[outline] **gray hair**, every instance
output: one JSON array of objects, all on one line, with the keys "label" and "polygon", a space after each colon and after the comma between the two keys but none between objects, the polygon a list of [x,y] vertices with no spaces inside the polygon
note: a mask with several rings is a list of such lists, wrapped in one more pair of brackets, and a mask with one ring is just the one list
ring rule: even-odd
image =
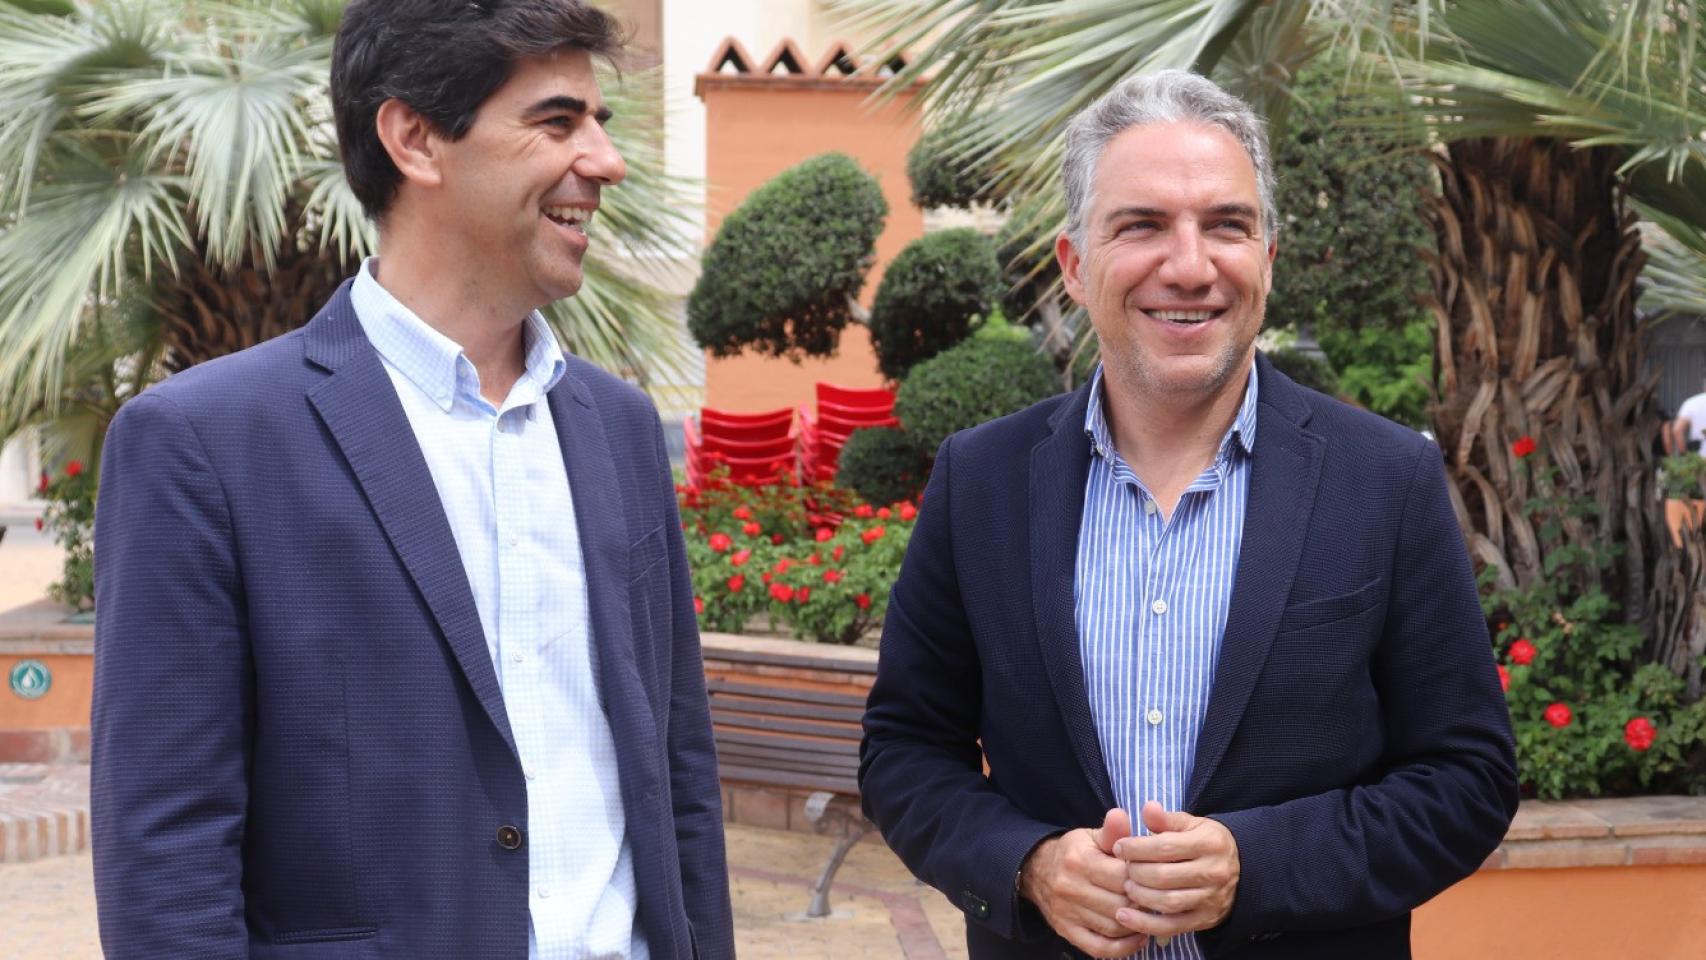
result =
[{"label": "gray hair", "polygon": [[1062,167],[1067,209],[1067,233],[1079,251],[1085,248],[1088,207],[1097,163],[1111,140],[1131,127],[1174,122],[1192,122],[1224,128],[1242,145],[1255,170],[1261,209],[1261,222],[1269,244],[1277,237],[1279,225],[1274,199],[1275,179],[1263,121],[1246,103],[1200,75],[1177,69],[1168,69],[1127,78],[1073,118],[1068,128]]}]

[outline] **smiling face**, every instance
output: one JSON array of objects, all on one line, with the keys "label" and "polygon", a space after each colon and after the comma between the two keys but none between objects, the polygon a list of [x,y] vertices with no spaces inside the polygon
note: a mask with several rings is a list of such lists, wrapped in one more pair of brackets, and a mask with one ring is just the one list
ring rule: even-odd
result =
[{"label": "smiling face", "polygon": [[1256,172],[1248,156],[1233,135],[1219,127],[1189,121],[1134,126],[1111,139],[1096,164],[1081,250],[1063,233],[1056,243],[1067,292],[1086,309],[1099,338],[1108,386],[1134,396],[1170,402],[1208,400],[1227,389],[1240,389],[1254,356],[1254,342],[1262,323],[1275,248],[1264,240]]},{"label": "smiling face", "polygon": [[583,280],[582,260],[588,245],[587,229],[598,206],[601,187],[621,181],[626,166],[602,126],[608,118],[589,53],[565,49],[549,56],[520,59],[508,81],[482,105],[466,136],[441,144],[441,185],[433,221],[454,241],[467,274],[502,301],[517,300],[539,306],[577,293]]}]

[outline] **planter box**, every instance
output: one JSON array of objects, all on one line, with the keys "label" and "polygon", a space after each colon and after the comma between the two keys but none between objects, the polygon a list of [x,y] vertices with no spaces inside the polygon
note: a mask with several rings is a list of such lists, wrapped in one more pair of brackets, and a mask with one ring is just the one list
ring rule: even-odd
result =
[{"label": "planter box", "polygon": [[[0,614],[0,763],[88,762],[89,754],[89,722],[93,669],[93,626],[66,622],[67,609],[46,599]],[[45,670],[49,686],[40,697],[27,698],[14,691],[10,679],[16,670],[32,662]]]}]

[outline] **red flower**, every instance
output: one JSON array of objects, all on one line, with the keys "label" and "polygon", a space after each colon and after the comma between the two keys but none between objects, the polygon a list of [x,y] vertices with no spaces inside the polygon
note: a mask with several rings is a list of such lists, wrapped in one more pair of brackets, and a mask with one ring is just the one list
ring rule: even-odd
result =
[{"label": "red flower", "polygon": [[776,533],[771,535],[771,541],[773,545],[781,545],[784,541],[784,536],[780,533]]},{"label": "red flower", "polygon": [[694,606],[696,614],[702,616],[705,609],[705,605],[703,599],[697,596],[694,599]]},{"label": "red flower", "polygon": [[838,583],[842,580],[844,575],[841,571],[833,569],[828,569],[823,572],[822,577],[825,583],[832,584]]},{"label": "red flower", "polygon": [[878,508],[877,516],[882,519],[889,519],[891,516],[891,512],[888,507]]},{"label": "red flower", "polygon": [[762,533],[762,528],[760,524],[754,521],[749,521],[743,525],[742,530],[745,535],[750,536],[757,536]]},{"label": "red flower", "polygon": [[1524,434],[1511,444],[1512,454],[1518,458],[1524,458],[1534,453],[1537,448],[1537,444],[1533,437]]},{"label": "red flower", "polygon": [[873,508],[868,504],[859,504],[854,511],[854,515],[859,518],[871,518],[874,513]]},{"label": "red flower", "polygon": [[865,593],[860,593],[853,598],[856,605],[862,610],[868,610],[871,605],[871,597]]},{"label": "red flower", "polygon": [[825,542],[831,539],[834,535],[834,531],[828,527],[821,527],[816,530],[815,537],[818,542]]},{"label": "red flower", "polygon": [[791,559],[784,557],[778,561],[775,567],[775,572],[779,574],[786,573],[793,563]]},{"label": "red flower", "polygon": [[38,532],[43,531],[45,526],[43,518],[37,517],[34,522],[35,528]]},{"label": "red flower", "polygon": [[1504,665],[1498,665],[1497,669],[1502,690],[1508,692],[1511,681],[1511,676],[1509,671]]},{"label": "red flower", "polygon": [[809,601],[810,593],[810,588],[806,586],[800,586],[796,593],[796,599],[798,603],[803,604]]},{"label": "red flower", "polygon": [[752,513],[749,507],[743,505],[736,508],[733,512],[733,517],[744,521],[752,519]]},{"label": "red flower", "polygon": [[731,564],[737,567],[743,565],[750,559],[751,553],[751,549],[743,549],[734,553],[730,557]]},{"label": "red flower", "polygon": [[900,505],[899,510],[899,518],[905,521],[911,521],[917,516],[917,509],[909,502],[905,502]]},{"label": "red flower", "polygon": [[1651,748],[1656,736],[1656,729],[1654,725],[1647,717],[1636,717],[1627,723],[1624,730],[1624,739],[1630,748],[1638,752],[1643,752]]},{"label": "red flower", "polygon": [[1526,638],[1520,638],[1511,645],[1509,652],[1510,661],[1518,665],[1527,665],[1531,663],[1538,652],[1536,646]]},{"label": "red flower", "polygon": [[782,603],[788,603],[793,599],[795,591],[792,587],[786,584],[777,582],[772,582],[769,587],[769,592],[772,599]]},{"label": "red flower", "polygon": [[68,477],[76,477],[83,471],[83,464],[78,460],[72,460],[66,466],[66,473]]},{"label": "red flower", "polygon": [[49,478],[48,473],[44,470],[41,474],[38,489],[38,493],[46,493],[49,486]]},{"label": "red flower", "polygon": [[720,553],[728,551],[732,545],[732,539],[726,534],[718,532],[710,535],[708,539],[708,544],[713,551]]},{"label": "red flower", "polygon": [[737,574],[728,578],[726,584],[730,592],[735,593],[740,593],[744,586],[745,579],[743,574]]},{"label": "red flower", "polygon": [[818,566],[822,564],[821,555],[819,552],[813,552],[806,560],[807,565]]},{"label": "red flower", "polygon": [[863,542],[868,545],[872,544],[886,535],[886,527],[879,525],[864,531],[861,535]]},{"label": "red flower", "polygon": [[836,561],[840,561],[842,558],[845,551],[843,546],[838,545],[832,549],[831,557]]},{"label": "red flower", "polygon": [[764,571],[761,576],[762,581],[767,584],[772,581],[773,574],[768,571]]},{"label": "red flower", "polygon": [[1543,716],[1546,722],[1555,727],[1560,729],[1569,725],[1573,719],[1573,713],[1568,705],[1561,703],[1554,703],[1545,709]]}]

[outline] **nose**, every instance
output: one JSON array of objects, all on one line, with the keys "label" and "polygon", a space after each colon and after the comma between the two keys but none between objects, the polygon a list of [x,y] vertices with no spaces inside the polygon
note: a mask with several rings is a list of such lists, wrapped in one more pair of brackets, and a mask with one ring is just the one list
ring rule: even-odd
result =
[{"label": "nose", "polygon": [[620,153],[602,125],[595,123],[584,123],[585,140],[581,154],[574,163],[574,170],[580,176],[607,186],[621,182],[626,177],[626,164]]},{"label": "nose", "polygon": [[1198,290],[1212,284],[1217,279],[1217,271],[1201,230],[1197,223],[1179,222],[1169,234],[1170,246],[1157,273],[1157,278],[1167,285],[1188,290]]}]

